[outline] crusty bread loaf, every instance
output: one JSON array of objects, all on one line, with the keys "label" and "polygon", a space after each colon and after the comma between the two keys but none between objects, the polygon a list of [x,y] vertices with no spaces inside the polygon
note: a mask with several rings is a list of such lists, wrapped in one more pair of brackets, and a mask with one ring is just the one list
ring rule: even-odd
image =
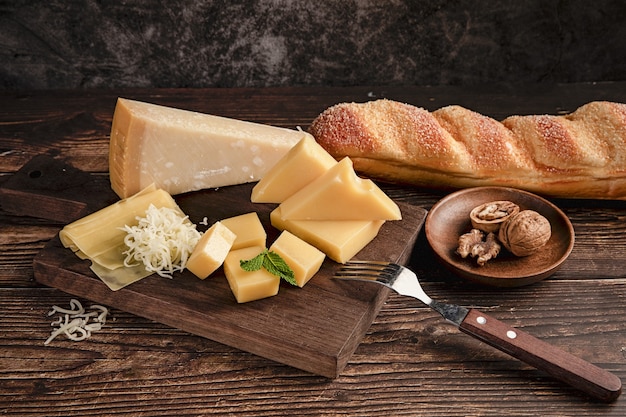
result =
[{"label": "crusty bread loaf", "polygon": [[460,188],[491,185],[514,187],[554,197],[575,198],[626,199],[626,105],[612,102],[591,102],[564,116],[538,115],[509,117],[501,122],[459,106],[448,106],[432,112],[411,105],[389,100],[377,100],[364,103],[342,103],[328,108],[313,121],[309,131],[323,147],[336,158],[348,156],[353,160],[355,168],[364,175],[374,178],[423,186]]}]

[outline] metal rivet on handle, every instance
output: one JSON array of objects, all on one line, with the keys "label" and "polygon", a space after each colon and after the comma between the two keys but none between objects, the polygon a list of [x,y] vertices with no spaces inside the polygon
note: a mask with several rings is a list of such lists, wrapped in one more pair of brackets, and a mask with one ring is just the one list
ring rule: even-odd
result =
[{"label": "metal rivet on handle", "polygon": [[480,316],[476,318],[476,321],[480,324],[485,324],[487,321],[485,317],[481,316]]},{"label": "metal rivet on handle", "polygon": [[512,330],[510,330],[506,332],[507,336],[507,337],[511,339],[515,339],[517,336],[516,332]]}]

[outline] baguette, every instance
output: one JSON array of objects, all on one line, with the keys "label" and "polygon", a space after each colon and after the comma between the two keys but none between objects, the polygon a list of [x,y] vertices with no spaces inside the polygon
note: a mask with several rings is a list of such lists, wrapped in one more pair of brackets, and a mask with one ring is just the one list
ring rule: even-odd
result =
[{"label": "baguette", "polygon": [[602,101],[588,103],[570,114],[561,116],[544,115],[510,116],[501,122],[460,106],[451,105],[432,112],[407,104],[383,99],[364,103],[341,103],[326,109],[312,122],[309,131],[324,148],[337,159],[347,156],[352,159],[356,170],[364,175],[390,182],[404,183],[427,187],[462,188],[481,186],[502,186],[518,188],[553,197],[567,198],[626,199],[626,104]]}]

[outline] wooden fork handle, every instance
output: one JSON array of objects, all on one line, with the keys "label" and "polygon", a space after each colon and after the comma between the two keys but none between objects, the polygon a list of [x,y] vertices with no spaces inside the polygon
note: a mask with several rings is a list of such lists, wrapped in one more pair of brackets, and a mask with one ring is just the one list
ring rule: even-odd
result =
[{"label": "wooden fork handle", "polygon": [[609,402],[616,400],[621,395],[622,385],[621,380],[614,375],[594,365],[508,325],[490,316],[475,309],[470,309],[467,315],[459,326],[460,330],[538,369],[546,372],[556,378],[602,401]]}]

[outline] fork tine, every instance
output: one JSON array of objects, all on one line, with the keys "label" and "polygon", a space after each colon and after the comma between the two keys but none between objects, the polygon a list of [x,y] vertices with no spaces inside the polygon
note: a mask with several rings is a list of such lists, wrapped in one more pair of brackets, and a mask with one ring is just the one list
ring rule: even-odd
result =
[{"label": "fork tine", "polygon": [[344,279],[348,278],[355,279],[361,278],[374,279],[381,282],[388,282],[394,278],[402,269],[397,265],[392,263],[377,261],[350,261],[345,264],[336,272],[335,277]]},{"label": "fork tine", "polygon": [[346,266],[362,266],[383,267],[395,265],[393,263],[381,261],[376,261],[356,260],[350,260],[343,265]]},{"label": "fork tine", "polygon": [[334,277],[340,279],[367,281],[372,281],[390,288],[400,294],[417,298],[429,306],[432,300],[422,289],[416,274],[410,270],[398,264],[388,262],[376,261],[349,261],[340,268],[336,273]]},{"label": "fork tine", "polygon": [[380,265],[358,264],[344,264],[337,272],[346,275],[358,275],[366,273],[376,274],[385,273],[385,267]]},{"label": "fork tine", "polygon": [[368,260],[358,260],[352,259],[345,263],[344,265],[357,264],[362,264],[381,265],[388,265],[392,263],[384,261]]},{"label": "fork tine", "polygon": [[367,270],[372,271],[381,271],[396,272],[400,270],[399,266],[395,264],[386,262],[370,261],[350,261],[343,265],[342,270],[351,271],[363,271]]}]

